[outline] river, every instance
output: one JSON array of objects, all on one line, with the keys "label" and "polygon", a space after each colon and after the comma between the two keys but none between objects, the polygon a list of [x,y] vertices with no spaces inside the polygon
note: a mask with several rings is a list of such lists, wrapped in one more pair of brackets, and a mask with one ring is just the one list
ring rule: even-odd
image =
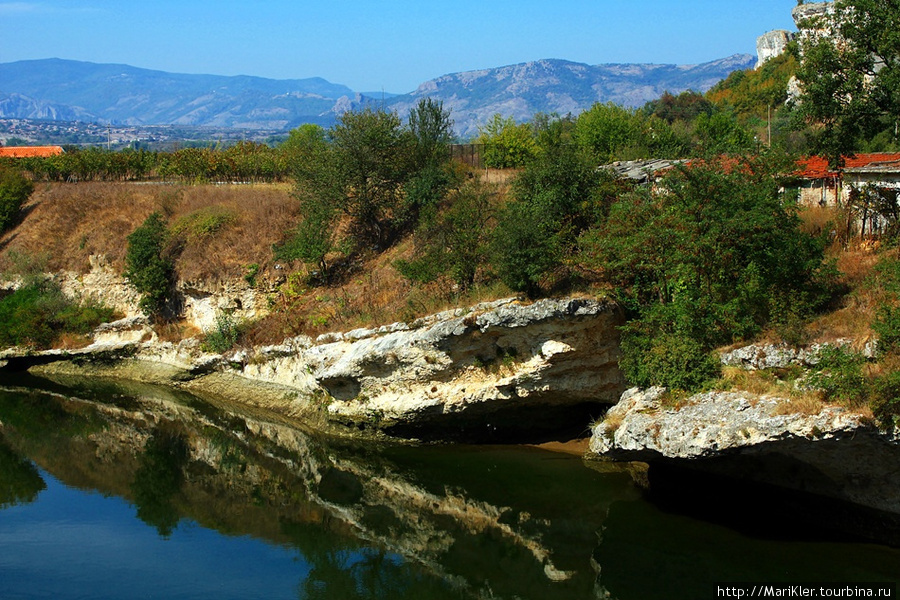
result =
[{"label": "river", "polygon": [[580,457],[523,446],[416,446],[326,438],[275,415],[253,412],[166,388],[130,383],[59,377],[52,380],[23,375],[0,379],[0,598],[217,598],[428,599],[446,598],[595,599],[714,598],[714,582],[897,581],[900,577],[900,550],[846,538],[827,526],[792,528],[793,516],[775,502],[762,504],[750,520],[724,510],[714,515],[646,495],[639,466],[585,462]]}]

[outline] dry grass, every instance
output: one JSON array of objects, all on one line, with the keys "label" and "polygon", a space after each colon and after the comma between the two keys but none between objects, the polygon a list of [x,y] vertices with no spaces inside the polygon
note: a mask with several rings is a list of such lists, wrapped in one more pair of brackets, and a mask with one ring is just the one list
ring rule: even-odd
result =
[{"label": "dry grass", "polygon": [[787,398],[781,397],[778,404],[773,412],[773,416],[801,414],[810,416],[818,414],[824,408],[829,405],[818,395],[812,392],[808,392],[804,394],[788,397]]},{"label": "dry grass", "polygon": [[757,396],[770,396],[778,398],[779,402],[773,413],[775,415],[801,414],[810,415],[819,413],[827,404],[823,399],[821,393],[815,391],[797,389],[794,385],[794,379],[800,373],[790,369],[782,370],[748,371],[735,367],[724,367],[721,382],[719,388],[728,391],[744,391]]},{"label": "dry grass", "polygon": [[833,311],[823,314],[807,325],[808,337],[811,342],[832,342],[841,338],[851,338],[859,348],[874,337],[871,325],[878,307],[886,301],[885,295],[869,282],[874,273],[874,266],[886,256],[896,255],[897,250],[879,251],[878,244],[864,239],[834,253],[835,264],[840,273],[840,283],[851,290]]},{"label": "dry grass", "polygon": [[289,185],[219,186],[212,185],[194,186],[145,185],[126,183],[41,184],[25,208],[27,216],[21,224],[0,239],[0,269],[9,268],[8,251],[49,257],[47,267],[52,270],[69,270],[85,274],[89,269],[88,256],[104,254],[115,270],[123,271],[127,236],[154,211],[162,212],[173,223],[212,208],[234,216],[213,235],[188,237],[176,265],[180,278],[187,280],[202,279],[218,281],[242,276],[248,264],[257,263],[264,267],[272,264],[272,245],[278,242],[296,219],[296,202],[289,197]]},{"label": "dry grass", "polygon": [[407,240],[383,253],[360,259],[344,277],[330,285],[312,286],[307,283],[307,274],[301,265],[291,265],[295,270],[274,298],[273,313],[251,325],[244,333],[243,343],[256,345],[275,343],[287,337],[306,335],[313,337],[328,332],[375,327],[400,321],[409,322],[424,316],[452,308],[467,307],[480,302],[514,294],[502,284],[497,283],[477,285],[462,293],[445,280],[421,286],[412,284],[398,273],[393,264],[397,259],[410,257],[412,242]]},{"label": "dry grass", "polygon": [[601,421],[606,427],[607,432],[611,435],[615,433],[624,423],[624,415],[618,412],[613,414],[607,414]]}]

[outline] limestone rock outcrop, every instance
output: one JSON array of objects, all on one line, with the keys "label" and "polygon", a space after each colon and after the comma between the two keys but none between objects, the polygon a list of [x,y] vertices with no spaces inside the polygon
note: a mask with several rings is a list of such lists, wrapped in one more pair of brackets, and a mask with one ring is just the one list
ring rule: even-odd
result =
[{"label": "limestone rock outcrop", "polygon": [[626,390],[621,399],[593,429],[590,450],[593,455],[622,460],[635,460],[680,466],[815,494],[893,514],[900,515],[900,497],[895,493],[900,487],[900,434],[880,430],[869,418],[837,406],[823,406],[817,413],[807,414],[788,408],[784,399],[733,392],[709,392],[698,394],[677,405],[668,402],[663,388]]},{"label": "limestone rock outcrop", "polygon": [[814,3],[806,3],[798,5],[792,9],[792,17],[796,25],[801,32],[805,29],[808,23],[812,20],[820,18],[833,11],[833,2],[816,2]]},{"label": "limestone rock outcrop", "polygon": [[[175,343],[158,340],[146,323],[135,317],[101,329],[93,345],[75,352],[54,351],[21,356],[7,352],[3,358],[19,369],[38,364],[46,372],[83,372],[186,386],[195,391],[213,393],[296,417],[315,417],[337,426],[372,429],[405,438],[452,439],[534,439],[535,432],[578,435],[590,418],[617,400],[625,385],[618,365],[621,310],[611,302],[579,298],[541,300],[528,305],[511,298],[445,312],[412,322],[324,335],[314,340],[303,336],[272,346],[234,350],[222,355],[204,352],[196,338]],[[92,363],[92,355],[104,357]]]},{"label": "limestone rock outcrop", "polygon": [[784,30],[774,30],[768,32],[757,39],[757,64],[756,68],[759,69],[765,62],[782,54],[786,51],[788,44],[793,40],[794,33]]}]

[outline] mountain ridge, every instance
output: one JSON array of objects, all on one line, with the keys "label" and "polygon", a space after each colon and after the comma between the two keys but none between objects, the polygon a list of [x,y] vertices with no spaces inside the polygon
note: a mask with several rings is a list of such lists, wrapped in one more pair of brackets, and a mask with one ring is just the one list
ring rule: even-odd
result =
[{"label": "mountain ridge", "polygon": [[33,118],[93,120],[129,125],[180,125],[287,130],[306,122],[330,126],[342,112],[368,105],[380,105],[404,114],[425,95],[442,101],[453,117],[457,135],[470,136],[496,112],[523,122],[538,112],[576,114],[599,102],[611,102],[635,108],[667,91],[678,93],[688,89],[703,92],[735,70],[753,67],[756,58],[740,54],[696,65],[617,63],[590,65],[562,59],[543,59],[498,67],[447,74],[424,82],[408,94],[363,94],[320,77],[279,80],[245,75],[233,76],[172,73],[120,64],[73,61],[59,58],[0,63],[0,118]]}]

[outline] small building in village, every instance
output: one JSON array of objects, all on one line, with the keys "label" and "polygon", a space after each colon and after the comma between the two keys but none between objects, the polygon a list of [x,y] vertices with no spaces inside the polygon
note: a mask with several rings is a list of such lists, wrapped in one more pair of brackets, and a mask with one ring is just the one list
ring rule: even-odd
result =
[{"label": "small building in village", "polygon": [[862,153],[846,158],[843,171],[837,171],[830,168],[827,159],[816,156],[800,160],[797,175],[801,182],[799,202],[804,206],[846,206],[849,200],[852,190],[859,190],[867,186],[892,189],[900,189],[900,153]]},{"label": "small building in village", "polygon": [[799,203],[804,206],[841,207],[850,210],[855,236],[879,235],[890,229],[895,229],[900,221],[900,206],[897,201],[900,194],[900,153],[861,153],[844,159],[844,167],[841,171],[830,169],[826,158],[810,157],[799,161],[798,178],[800,182]]}]

